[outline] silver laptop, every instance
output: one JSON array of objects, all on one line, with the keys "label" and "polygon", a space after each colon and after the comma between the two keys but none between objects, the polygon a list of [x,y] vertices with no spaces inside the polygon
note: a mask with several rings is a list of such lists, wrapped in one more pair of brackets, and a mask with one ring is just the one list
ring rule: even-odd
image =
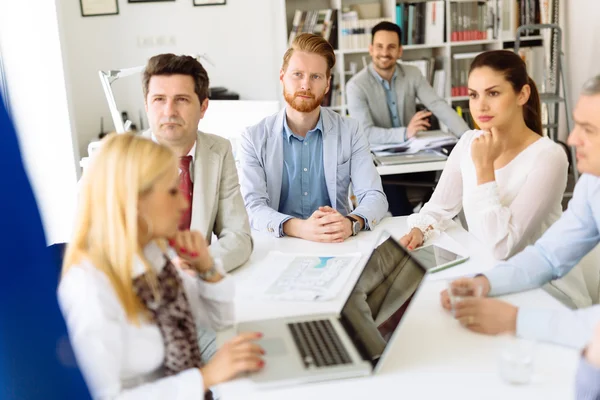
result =
[{"label": "silver laptop", "polygon": [[387,156],[375,157],[376,164],[381,166],[398,165],[417,163],[426,162],[443,161],[447,161],[447,156],[441,153],[434,150],[424,150],[419,152],[411,154],[405,154],[393,155]]},{"label": "silver laptop", "polygon": [[[237,327],[238,332],[262,332],[264,336],[258,342],[265,351],[265,366],[262,371],[248,376],[260,387],[272,387],[369,375],[375,373],[381,365],[391,342],[412,295],[421,287],[426,272],[422,265],[392,238],[389,244],[391,251],[398,251],[397,258],[413,265],[403,265],[415,269],[417,277],[413,293],[400,294],[399,304],[386,300],[392,307],[386,311],[389,317],[382,323],[366,318],[356,318],[357,313],[362,315],[351,300],[360,279],[365,275],[366,267],[362,272],[340,313],[327,315],[310,315],[240,323]],[[386,231],[380,237],[377,243],[382,243],[391,237]],[[389,290],[388,295],[394,296],[394,290]],[[371,340],[377,335],[376,341]],[[369,261],[374,256],[372,252]]]}]

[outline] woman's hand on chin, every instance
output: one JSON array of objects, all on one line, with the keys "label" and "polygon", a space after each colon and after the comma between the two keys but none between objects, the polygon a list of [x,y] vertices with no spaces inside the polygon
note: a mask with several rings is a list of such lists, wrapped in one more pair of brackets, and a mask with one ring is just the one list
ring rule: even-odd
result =
[{"label": "woman's hand on chin", "polygon": [[197,272],[205,272],[212,268],[214,263],[209,251],[207,243],[205,239],[199,231],[180,231],[168,240],[170,245],[177,253],[178,257],[173,260],[177,266],[185,270]]}]

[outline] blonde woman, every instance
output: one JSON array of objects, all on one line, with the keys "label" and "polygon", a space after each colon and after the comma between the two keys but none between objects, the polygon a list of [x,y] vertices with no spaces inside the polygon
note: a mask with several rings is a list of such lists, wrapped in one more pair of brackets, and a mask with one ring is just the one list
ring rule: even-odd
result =
[{"label": "blonde woman", "polygon": [[67,249],[58,294],[76,357],[94,399],[185,399],[210,397],[209,387],[232,378],[240,372],[255,371],[263,367],[262,350],[254,341],[260,337],[260,333],[249,333],[238,336],[223,346],[205,366],[200,359],[195,322],[218,329],[233,322],[233,283],[220,266],[218,261],[211,258],[205,239],[197,232],[177,231],[178,222],[189,204],[179,190],[178,161],[170,149],[146,139],[125,134],[107,137],[83,178],[80,196],[80,202],[74,236]]}]

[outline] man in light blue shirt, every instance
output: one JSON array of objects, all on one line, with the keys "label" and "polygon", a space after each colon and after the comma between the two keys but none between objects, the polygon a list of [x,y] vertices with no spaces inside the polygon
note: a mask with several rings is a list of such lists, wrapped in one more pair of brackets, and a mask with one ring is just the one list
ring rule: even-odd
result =
[{"label": "man in light blue shirt", "polygon": [[[249,216],[251,227],[255,230],[266,232],[276,237],[291,236],[319,242],[341,242],[363,230],[372,228],[386,215],[388,203],[370,153],[367,139],[359,130],[358,122],[319,106],[330,87],[330,72],[335,63],[334,51],[330,44],[318,35],[300,34],[284,56],[280,76],[287,105],[284,109],[246,130],[240,139],[240,177],[241,191]],[[359,205],[353,209],[348,198],[350,185]]]},{"label": "man in light blue shirt", "polygon": [[[390,113],[391,123],[392,127],[396,128],[400,127],[400,119],[398,111],[397,103],[396,82],[398,75],[398,68],[394,68],[393,75],[389,81],[381,77],[377,72],[372,64],[368,68],[373,77],[381,84],[383,88],[385,93],[387,106]],[[405,130],[402,139],[404,142],[406,139],[406,132]]]},{"label": "man in light blue shirt", "polygon": [[[600,242],[600,75],[587,81],[574,111],[575,126],[569,137],[568,143],[576,148],[579,171],[583,174],[577,183],[569,206],[561,218],[533,245],[487,272],[474,278],[459,279],[454,285],[472,290],[479,286],[484,296],[496,296],[540,287],[549,281],[563,277],[589,252]],[[539,340],[582,349],[590,339],[596,325],[600,320],[600,305],[574,311],[566,309],[559,310],[537,309],[533,307],[518,307],[495,299],[470,297],[455,306],[455,316],[462,324],[475,331],[490,334],[509,332],[525,338]],[[441,297],[444,308],[450,309],[447,292],[443,291]]]},{"label": "man in light blue shirt", "polygon": [[286,221],[293,217],[297,218],[308,219],[316,209],[322,206],[331,206],[327,190],[324,169],[322,168],[323,162],[323,143],[322,139],[323,129],[322,117],[319,117],[316,127],[308,131],[306,136],[301,136],[293,132],[288,125],[287,118],[283,118],[283,169],[281,193],[279,208],[281,213],[291,216]]}]

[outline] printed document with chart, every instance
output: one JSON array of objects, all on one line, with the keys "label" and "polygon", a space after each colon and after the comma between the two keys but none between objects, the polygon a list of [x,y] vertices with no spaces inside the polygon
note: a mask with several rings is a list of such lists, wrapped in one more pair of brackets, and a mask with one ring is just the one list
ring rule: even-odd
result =
[{"label": "printed document with chart", "polygon": [[341,255],[325,255],[293,254],[276,251],[271,251],[263,262],[261,266],[252,277],[253,295],[263,297],[280,300],[329,300],[336,297],[346,282],[350,274],[361,258],[361,253],[353,253]]}]

